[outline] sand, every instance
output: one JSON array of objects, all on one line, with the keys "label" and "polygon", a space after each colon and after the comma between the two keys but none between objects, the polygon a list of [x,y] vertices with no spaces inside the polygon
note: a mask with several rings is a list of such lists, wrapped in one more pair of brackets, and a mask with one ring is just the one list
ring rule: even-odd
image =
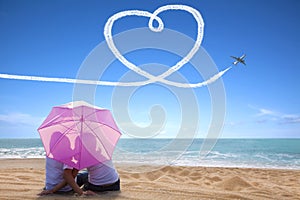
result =
[{"label": "sand", "polygon": [[[84,198],[93,200],[94,199],[157,199],[161,200],[168,199],[246,199],[300,199],[300,170],[294,170],[255,169],[239,168],[228,168],[196,167],[166,166],[157,167],[149,165],[145,166],[124,165],[116,165],[120,175],[121,181],[121,192],[109,192],[91,197],[82,197],[57,195],[45,196],[41,197],[37,195],[42,189],[44,185],[45,173],[44,167],[45,163],[45,159],[5,159],[0,161],[0,199],[23,199],[21,200],[32,199],[50,200],[61,199],[80,199]],[[140,173],[132,173],[138,171]]]}]

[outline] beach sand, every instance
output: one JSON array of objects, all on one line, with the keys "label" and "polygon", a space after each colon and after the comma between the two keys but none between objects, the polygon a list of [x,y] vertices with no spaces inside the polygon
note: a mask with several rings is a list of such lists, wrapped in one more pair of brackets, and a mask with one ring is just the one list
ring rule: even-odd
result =
[{"label": "beach sand", "polygon": [[[157,199],[161,200],[168,199],[246,199],[300,199],[300,170],[294,170],[253,169],[239,168],[229,168],[197,167],[165,166],[159,167],[152,166],[116,165],[121,179],[121,192],[109,192],[91,197],[82,197],[57,195],[45,196],[41,197],[37,195],[42,189],[44,185],[45,173],[45,159],[5,159],[0,161],[0,199],[23,199],[21,200],[32,199],[50,200],[59,199],[80,199],[84,198],[91,199]],[[133,172],[139,171],[138,174]]]}]

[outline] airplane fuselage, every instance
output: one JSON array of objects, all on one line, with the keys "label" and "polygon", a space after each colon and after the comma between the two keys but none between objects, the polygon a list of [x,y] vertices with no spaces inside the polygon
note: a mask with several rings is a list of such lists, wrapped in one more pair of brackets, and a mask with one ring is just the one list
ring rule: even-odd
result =
[{"label": "airplane fuselage", "polygon": [[239,64],[237,63],[241,63],[245,65],[246,65],[245,60],[244,59],[246,55],[245,54],[240,57],[230,56],[236,60],[232,63],[235,65]]}]

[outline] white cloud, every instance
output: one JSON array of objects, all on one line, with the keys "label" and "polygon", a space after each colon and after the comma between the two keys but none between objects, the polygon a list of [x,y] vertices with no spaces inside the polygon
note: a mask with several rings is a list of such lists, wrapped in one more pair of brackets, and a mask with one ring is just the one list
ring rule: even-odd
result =
[{"label": "white cloud", "polygon": [[258,113],[254,116],[257,118],[256,122],[259,123],[264,123],[269,121],[273,121],[278,123],[281,124],[293,124],[300,123],[300,115],[294,114],[287,114],[268,109],[262,108],[258,108],[254,106],[249,105],[249,107],[258,111]]},{"label": "white cloud", "polygon": [[263,108],[259,109],[259,114],[258,112],[257,116],[262,116],[269,115],[274,116],[275,115],[276,117],[277,113],[274,111],[273,111],[266,109]]},{"label": "white cloud", "polygon": [[300,116],[298,115],[285,115],[283,116],[282,117],[282,123],[286,123],[284,124],[289,123],[300,123]]},{"label": "white cloud", "polygon": [[244,124],[244,122],[240,121],[234,122],[236,121],[227,121],[229,122],[225,122],[224,125],[224,126],[233,127],[238,126]]},{"label": "white cloud", "polygon": [[2,122],[17,125],[22,125],[37,126],[41,124],[43,120],[43,118],[31,116],[30,114],[22,113],[9,113],[7,114],[0,114],[0,122]]}]

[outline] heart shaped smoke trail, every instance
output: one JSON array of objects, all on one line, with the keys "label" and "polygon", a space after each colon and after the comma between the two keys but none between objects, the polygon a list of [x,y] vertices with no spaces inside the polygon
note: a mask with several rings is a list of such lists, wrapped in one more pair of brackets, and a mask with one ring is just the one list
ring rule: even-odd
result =
[{"label": "heart shaped smoke trail", "polygon": [[[149,80],[144,81],[134,82],[113,82],[107,81],[85,80],[78,79],[60,78],[43,77],[33,76],[27,76],[4,74],[0,74],[0,78],[7,79],[29,80],[34,81],[59,82],[67,83],[88,84],[98,85],[113,86],[139,86],[146,85],[151,83],[160,82],[168,85],[173,86],[184,88],[196,88],[200,87],[205,86],[214,82],[224,75],[232,67],[229,67],[222,71],[216,74],[207,80],[202,82],[196,83],[183,83],[171,81],[164,79],[174,73],[191,60],[191,59],[199,49],[203,38],[204,23],[201,14],[195,9],[191,7],[184,5],[167,5],[159,8],[152,13],[146,11],[138,10],[129,10],[117,13],[108,19],[104,29],[104,35],[109,48],[118,60],[131,70],[140,75],[148,79]],[[132,63],[125,58],[119,51],[115,45],[112,34],[112,30],[114,22],[119,19],[124,17],[131,16],[138,16],[151,18],[149,20],[148,26],[150,30],[156,32],[160,32],[164,29],[164,25],[162,20],[157,16],[162,12],[170,10],[182,10],[188,12],[192,14],[197,23],[197,37],[194,46],[186,56],[165,72],[157,76],[155,76],[143,70]],[[153,22],[155,19],[158,23],[158,27],[153,27]]]}]

